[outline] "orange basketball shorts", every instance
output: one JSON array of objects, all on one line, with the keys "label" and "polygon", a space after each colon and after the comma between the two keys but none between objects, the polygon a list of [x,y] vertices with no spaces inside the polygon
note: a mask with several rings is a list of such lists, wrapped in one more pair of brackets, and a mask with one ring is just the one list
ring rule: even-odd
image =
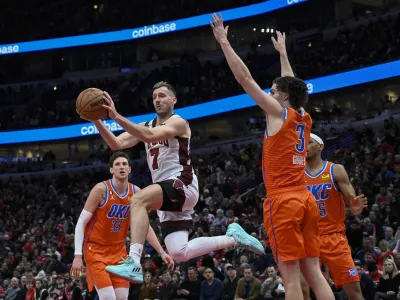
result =
[{"label": "orange basketball shorts", "polygon": [[329,269],[330,274],[334,282],[336,287],[340,287],[347,283],[358,282],[360,281],[359,276],[354,263],[351,255],[351,251],[345,233],[333,233],[332,234],[322,235],[320,238],[320,257],[323,262],[325,262]]},{"label": "orange basketball shorts", "polygon": [[284,262],[287,261],[299,260],[308,257],[318,257],[320,253],[318,220],[319,216],[316,203],[311,193],[303,186],[298,188],[278,189],[268,193],[266,200],[264,202],[264,225],[268,235],[270,245],[274,253],[274,257],[276,262],[280,260]]},{"label": "orange basketball shorts", "polygon": [[84,256],[86,264],[86,278],[88,285],[89,291],[93,291],[94,288],[99,289],[111,286],[114,288],[129,288],[130,286],[129,282],[106,272],[105,267],[109,265],[118,265],[122,258],[126,258],[127,254],[125,243],[107,246],[88,242],[84,246]]}]

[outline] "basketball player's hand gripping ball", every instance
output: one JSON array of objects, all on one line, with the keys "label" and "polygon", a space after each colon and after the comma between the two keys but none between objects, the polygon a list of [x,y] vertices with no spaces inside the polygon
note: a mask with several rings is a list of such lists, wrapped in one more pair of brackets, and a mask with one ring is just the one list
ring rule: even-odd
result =
[{"label": "basketball player's hand gripping ball", "polygon": [[119,114],[118,113],[116,110],[115,105],[111,97],[108,93],[104,91],[105,99],[105,104],[102,105],[102,107],[108,110],[108,114],[111,119],[116,119]]},{"label": "basketball player's hand gripping ball", "polygon": [[212,27],[213,33],[215,38],[219,43],[228,42],[227,34],[229,27],[229,26],[224,27],[223,22],[222,16],[221,14],[217,15],[218,14],[212,14],[213,22],[214,22],[213,24],[210,20],[210,26]]}]

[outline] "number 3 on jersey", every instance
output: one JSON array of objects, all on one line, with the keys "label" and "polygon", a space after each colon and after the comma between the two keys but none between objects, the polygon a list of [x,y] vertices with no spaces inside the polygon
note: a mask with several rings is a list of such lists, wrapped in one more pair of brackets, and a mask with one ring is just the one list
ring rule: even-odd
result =
[{"label": "number 3 on jersey", "polygon": [[299,134],[298,142],[295,147],[297,152],[302,153],[305,149],[305,141],[304,136],[305,128],[305,124],[297,124],[296,128],[296,132],[300,133]]},{"label": "number 3 on jersey", "polygon": [[153,161],[152,166],[153,170],[154,170],[158,169],[159,165],[158,167],[158,162],[159,148],[152,148],[151,150],[150,148],[150,153],[153,158]]}]

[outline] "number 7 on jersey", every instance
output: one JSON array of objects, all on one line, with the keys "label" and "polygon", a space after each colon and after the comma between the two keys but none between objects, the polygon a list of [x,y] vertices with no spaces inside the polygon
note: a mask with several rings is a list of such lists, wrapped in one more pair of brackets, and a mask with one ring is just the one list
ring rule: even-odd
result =
[{"label": "number 7 on jersey", "polygon": [[157,170],[159,166],[158,165],[159,148],[152,148],[151,150],[150,148],[150,153],[153,158],[153,161],[152,166],[153,170]]}]

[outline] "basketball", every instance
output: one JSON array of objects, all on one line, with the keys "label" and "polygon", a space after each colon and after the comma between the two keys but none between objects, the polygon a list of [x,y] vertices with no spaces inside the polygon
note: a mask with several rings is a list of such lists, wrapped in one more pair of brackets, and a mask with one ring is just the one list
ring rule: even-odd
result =
[{"label": "basketball", "polygon": [[81,116],[90,120],[97,120],[108,116],[108,110],[102,107],[105,102],[105,97],[103,91],[99,89],[95,88],[88,88],[81,92],[78,97],[76,103],[76,110]]}]

